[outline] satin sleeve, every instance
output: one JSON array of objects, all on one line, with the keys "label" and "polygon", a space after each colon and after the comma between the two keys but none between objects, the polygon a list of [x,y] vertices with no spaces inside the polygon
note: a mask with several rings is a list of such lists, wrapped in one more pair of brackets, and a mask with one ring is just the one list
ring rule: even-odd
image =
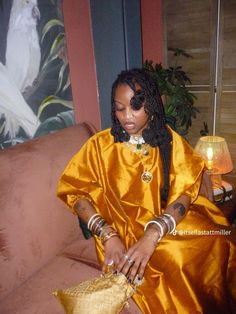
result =
[{"label": "satin sleeve", "polygon": [[104,190],[100,178],[99,159],[95,141],[91,137],[80,150],[77,154],[75,154],[66,167],[61,176],[59,180],[58,186],[57,195],[62,201],[66,203],[73,213],[75,213],[73,207],[76,201],[82,198],[88,199],[93,205],[97,211],[97,203],[100,206],[105,206],[104,197]]},{"label": "satin sleeve", "polygon": [[198,196],[200,188],[203,173],[205,166],[204,162],[200,155],[187,143],[185,139],[173,131],[173,135],[172,148],[172,153],[170,173],[170,189],[169,193],[168,204],[172,203],[179,197],[184,194],[189,196],[192,204]]}]

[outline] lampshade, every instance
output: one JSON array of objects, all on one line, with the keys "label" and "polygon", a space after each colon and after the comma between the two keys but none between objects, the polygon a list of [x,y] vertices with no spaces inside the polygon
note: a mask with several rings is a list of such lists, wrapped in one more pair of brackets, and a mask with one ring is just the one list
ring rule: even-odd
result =
[{"label": "lampshade", "polygon": [[233,170],[233,166],[231,158],[226,141],[223,137],[215,136],[202,136],[198,141],[195,148],[196,151],[199,152],[205,161],[207,169],[213,174],[225,174]]}]

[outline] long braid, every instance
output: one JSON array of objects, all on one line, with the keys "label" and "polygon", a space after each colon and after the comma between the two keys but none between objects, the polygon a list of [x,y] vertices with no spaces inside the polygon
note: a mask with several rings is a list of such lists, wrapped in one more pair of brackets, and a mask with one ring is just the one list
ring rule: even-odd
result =
[{"label": "long braid", "polygon": [[[119,74],[112,86],[111,100],[112,106],[112,110],[111,114],[112,120],[112,124],[111,133],[114,137],[115,142],[119,142],[128,141],[130,137],[128,133],[123,129],[116,117],[115,110],[115,95],[116,89],[119,85],[126,84],[134,91],[134,95],[131,101],[131,106],[138,110],[144,104],[144,109],[148,116],[148,126],[143,130],[142,135],[146,143],[147,143],[153,147],[159,147],[163,168],[163,173],[164,183],[161,192],[161,198],[164,203],[167,201],[169,190],[169,177],[171,153],[171,144],[172,138],[166,126],[164,109],[160,94],[154,81],[146,71],[142,69],[132,69],[134,70],[123,71]],[[142,88],[137,90],[136,89],[136,84]]]}]

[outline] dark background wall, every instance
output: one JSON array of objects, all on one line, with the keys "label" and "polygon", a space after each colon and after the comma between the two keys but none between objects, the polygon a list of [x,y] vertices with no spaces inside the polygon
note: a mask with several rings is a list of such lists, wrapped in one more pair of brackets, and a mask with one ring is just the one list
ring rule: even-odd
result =
[{"label": "dark background wall", "polygon": [[118,0],[114,1],[106,0],[90,0],[92,27],[96,65],[99,97],[102,129],[106,128],[110,126],[110,96],[111,86],[117,75],[121,70],[128,69],[135,67],[140,67],[142,63],[141,23],[140,18],[140,0]]}]

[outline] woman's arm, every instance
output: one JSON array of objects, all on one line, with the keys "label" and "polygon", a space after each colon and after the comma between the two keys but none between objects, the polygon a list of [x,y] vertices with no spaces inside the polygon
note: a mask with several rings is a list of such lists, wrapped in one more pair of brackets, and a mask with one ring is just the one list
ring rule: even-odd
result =
[{"label": "woman's arm", "polygon": [[[168,233],[168,227],[163,222],[163,235],[160,234],[160,228],[154,223],[150,223],[146,229],[143,236],[129,249],[124,257],[120,261],[117,267],[117,271],[124,273],[129,279],[131,283],[137,278],[142,278],[147,264],[156,248],[158,242],[159,242],[160,237],[166,236],[164,235]],[[171,215],[175,221],[176,225],[183,219],[187,212],[189,208],[190,202],[190,197],[186,195],[182,195],[174,202],[167,206],[163,214]]]},{"label": "woman's arm", "polygon": [[[127,252],[122,242],[119,237],[113,237],[104,243],[105,259],[103,264],[102,271],[104,272],[109,264],[113,262],[116,270],[126,275],[132,283],[136,277],[141,279],[143,277],[146,266],[156,248],[160,235],[160,231],[155,224],[150,224],[144,233],[144,234]],[[190,198],[186,195],[182,195],[174,202],[166,207],[164,213],[172,216],[177,224],[183,219],[187,212],[190,204]],[[96,214],[96,211],[91,203],[85,199],[81,199],[75,203],[74,207],[80,219],[82,219],[87,225],[92,216]],[[169,231],[165,227],[163,236]]]},{"label": "woman's arm", "polygon": [[182,220],[187,213],[190,203],[190,197],[186,195],[181,195],[176,201],[167,206],[164,212],[165,214],[169,214],[175,219],[176,225]]},{"label": "woman's arm", "polygon": [[[190,204],[190,197],[186,195],[182,195],[174,202],[166,207],[164,213],[169,214],[175,219],[177,225],[182,219],[183,219],[187,212]],[[86,224],[87,224],[90,218],[95,214],[96,214],[96,211],[91,203],[86,199],[81,199],[75,203],[74,208],[80,219]]]},{"label": "woman's arm", "polygon": [[91,203],[91,202],[86,199],[80,199],[74,204],[73,208],[76,212],[80,219],[86,224],[88,223],[90,218],[95,214],[96,214],[96,211]]},{"label": "woman's arm", "polygon": [[[104,261],[102,268],[102,271],[105,272],[107,268],[108,265],[112,263],[112,264],[117,265],[120,260],[124,255],[126,251],[125,247],[121,240],[120,239],[117,233],[117,236],[113,236],[107,240],[103,243],[104,247],[104,252],[105,256]],[[97,213],[91,202],[86,199],[80,199],[75,203],[73,207],[79,217],[84,223],[88,225],[89,221],[91,221],[92,217],[97,214]],[[95,220],[94,225],[97,224]],[[110,229],[114,229],[111,226]],[[98,221],[99,217],[97,220]]]}]

